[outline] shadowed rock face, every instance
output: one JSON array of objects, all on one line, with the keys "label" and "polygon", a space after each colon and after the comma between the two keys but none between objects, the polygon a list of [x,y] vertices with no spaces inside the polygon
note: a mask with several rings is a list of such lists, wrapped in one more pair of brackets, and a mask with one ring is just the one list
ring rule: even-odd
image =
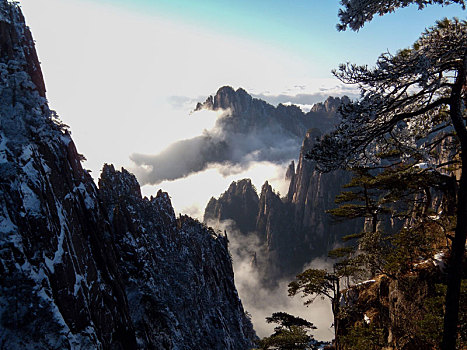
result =
[{"label": "shadowed rock face", "polygon": [[175,219],[168,195],[162,192],[152,199],[141,198],[140,189],[133,175],[125,171],[117,172],[110,165],[104,168],[99,191],[86,170],[81,167],[81,159],[70,136],[47,106],[44,85],[32,39],[17,4],[0,0],[0,330],[0,348],[13,349],[174,349],[210,348],[215,349],[247,349],[254,332],[245,316],[233,282],[232,268],[224,237],[218,237],[199,223],[189,218]]},{"label": "shadowed rock face", "polygon": [[264,129],[270,129],[271,133],[277,132],[290,138],[299,138],[298,145],[300,141],[304,136],[306,131],[311,128],[318,128],[322,131],[325,132],[333,128],[338,121],[337,114],[338,107],[343,103],[348,102],[349,98],[345,96],[341,98],[337,97],[329,97],[325,102],[314,105],[310,112],[305,113],[298,107],[294,105],[287,105],[280,104],[275,107],[262,100],[254,98],[247,93],[244,89],[240,88],[236,90],[229,86],[225,86],[220,88],[214,96],[209,96],[204,103],[198,103],[195,110],[207,109],[208,110],[230,110],[231,117],[222,119],[218,121],[218,127],[227,132],[245,134],[259,132]]},{"label": "shadowed rock face", "polygon": [[[317,257],[326,256],[328,251],[341,241],[342,236],[358,232],[364,227],[361,220],[348,221],[344,223],[335,221],[326,211],[335,207],[334,199],[342,191],[342,186],[349,182],[351,174],[344,171],[322,174],[317,171],[314,163],[304,157],[321,133],[319,129],[309,129],[303,141],[296,170],[293,160],[286,171],[286,180],[290,181],[288,193],[284,198],[280,198],[267,182],[263,185],[258,203],[258,207],[247,210],[240,204],[248,201],[244,194],[252,191],[233,191],[239,183],[248,184],[250,180],[241,180],[237,184],[233,183],[229,189],[218,199],[211,198],[205,211],[205,222],[209,219],[224,220],[233,220],[243,234],[250,233],[257,236],[265,247],[266,257],[259,256],[259,261],[265,261],[275,268],[264,267],[263,270],[268,274],[289,276],[300,272],[304,264]],[[255,222],[255,229],[242,230],[237,222]]]},{"label": "shadowed rock face", "polygon": [[218,200],[213,197],[209,201],[204,214],[204,222],[208,222],[214,220],[222,221],[225,220],[233,219],[238,229],[245,234],[256,230],[256,219],[258,211],[259,199],[256,191],[250,179],[244,179],[237,182],[233,181],[228,190],[222,194]]},{"label": "shadowed rock face", "polygon": [[125,170],[117,171],[111,166],[105,164],[99,183],[99,195],[107,210],[113,229],[119,268],[123,279],[130,308],[130,315],[135,328],[138,343],[142,348],[167,349],[177,348],[182,349],[246,349],[251,345],[249,340],[254,334],[250,323],[246,318],[234,284],[232,266],[227,247],[227,238],[216,234],[204,225],[186,216],[176,219],[168,194],[159,191],[155,198],[142,198],[136,178]]},{"label": "shadowed rock face", "polygon": [[363,228],[363,223],[360,219],[343,222],[338,222],[325,211],[337,207],[334,202],[337,195],[341,193],[343,186],[351,180],[351,173],[344,171],[337,171],[329,173],[318,173],[314,162],[305,158],[305,156],[321,133],[316,128],[308,131],[303,142],[296,171],[293,175],[289,175],[290,179],[289,190],[285,202],[289,204],[292,209],[291,220],[294,226],[297,239],[296,256],[300,257],[295,262],[305,264],[308,255],[308,261],[315,257],[326,256],[328,251],[332,249],[335,244],[340,244],[342,236],[358,232]]}]

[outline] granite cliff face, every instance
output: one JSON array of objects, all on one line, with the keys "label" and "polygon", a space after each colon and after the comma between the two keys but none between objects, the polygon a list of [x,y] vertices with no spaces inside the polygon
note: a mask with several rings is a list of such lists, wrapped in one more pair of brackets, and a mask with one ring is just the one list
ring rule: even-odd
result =
[{"label": "granite cliff face", "polygon": [[286,200],[293,208],[293,221],[298,239],[301,243],[305,253],[314,256],[326,255],[329,250],[337,243],[341,243],[341,237],[345,235],[358,232],[362,229],[363,222],[359,220],[339,222],[332,218],[326,211],[336,207],[334,202],[336,197],[342,190],[343,186],[351,180],[351,173],[344,171],[337,171],[329,173],[319,173],[313,161],[306,159],[305,156],[312,146],[316,138],[320,136],[319,130],[313,129],[308,131],[303,142],[296,171],[292,171],[293,164],[290,165],[290,185]]},{"label": "granite cliff face", "polygon": [[0,292],[0,348],[57,349],[247,349],[254,334],[249,321],[245,316],[233,282],[233,275],[226,239],[217,235],[198,222],[186,217],[176,220],[167,194],[163,193],[152,199],[141,198],[139,186],[134,177],[126,171],[118,172],[110,166],[105,166],[98,190],[88,172],[81,167],[82,156],[78,154],[70,135],[47,105],[44,85],[32,38],[17,4],[0,0]]}]

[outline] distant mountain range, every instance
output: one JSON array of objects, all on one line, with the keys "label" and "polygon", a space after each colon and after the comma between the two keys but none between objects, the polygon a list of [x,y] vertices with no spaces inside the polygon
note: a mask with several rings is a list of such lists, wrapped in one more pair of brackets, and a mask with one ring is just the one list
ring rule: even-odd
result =
[{"label": "distant mountain range", "polygon": [[219,120],[218,127],[226,132],[247,134],[253,132],[260,132],[261,130],[271,128],[273,132],[279,130],[283,133],[303,139],[305,131],[311,128],[318,128],[324,132],[328,131],[334,127],[338,121],[336,113],[341,103],[350,100],[345,96],[341,98],[337,97],[328,97],[325,102],[315,104],[309,112],[305,113],[298,106],[280,104],[276,107],[260,99],[254,98],[241,88],[235,90],[229,86],[225,86],[220,88],[214,96],[209,96],[204,103],[198,103],[194,111],[205,109],[210,110],[230,110],[229,117]]},{"label": "distant mountain range", "polygon": [[[132,155],[132,160],[139,166],[153,169],[139,174],[139,179],[144,183],[156,184],[162,181],[178,179],[205,170],[210,166],[221,165],[225,166],[227,173],[229,168],[247,167],[251,162],[260,161],[267,161],[279,164],[290,161],[296,157],[306,131],[311,128],[317,128],[324,132],[333,128],[338,121],[336,110],[343,101],[347,101],[348,97],[336,98],[330,97],[323,103],[316,104],[308,113],[304,113],[299,107],[292,105],[288,106],[280,104],[275,107],[262,100],[254,98],[241,88],[236,90],[228,86],[220,88],[214,96],[209,96],[204,103],[198,103],[194,112],[202,110],[221,111],[225,113],[217,120],[213,130],[206,130],[203,134],[193,138],[176,142],[157,155],[148,155],[136,154]],[[200,118],[199,114],[193,113],[192,118]]]}]

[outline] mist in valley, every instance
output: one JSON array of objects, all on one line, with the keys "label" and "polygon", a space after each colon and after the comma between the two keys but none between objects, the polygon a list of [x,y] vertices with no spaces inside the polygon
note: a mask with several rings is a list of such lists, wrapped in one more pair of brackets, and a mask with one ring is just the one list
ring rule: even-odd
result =
[{"label": "mist in valley", "polygon": [[[269,317],[275,312],[286,312],[292,315],[301,317],[313,323],[318,328],[312,332],[315,339],[328,342],[334,338],[333,319],[329,300],[317,297],[313,303],[308,307],[303,304],[303,300],[300,296],[289,297],[287,291],[288,283],[292,281],[295,276],[283,276],[277,279],[271,273],[267,274],[265,267],[268,262],[264,259],[266,252],[265,244],[261,244],[257,236],[253,232],[245,236],[235,228],[235,223],[230,220],[219,222],[208,222],[215,230],[227,233],[229,244],[229,251],[232,255],[235,283],[245,311],[249,313],[258,336],[262,338],[271,335],[274,331],[275,324],[266,323],[265,317]],[[322,258],[316,258],[304,265],[303,270],[308,268],[325,269],[332,269],[332,263]]]}]

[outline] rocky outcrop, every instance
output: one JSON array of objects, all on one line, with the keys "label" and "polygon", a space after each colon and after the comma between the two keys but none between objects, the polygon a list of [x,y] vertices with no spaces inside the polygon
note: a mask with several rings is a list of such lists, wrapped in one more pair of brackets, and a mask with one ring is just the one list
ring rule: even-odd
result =
[{"label": "rocky outcrop", "polygon": [[439,268],[430,260],[418,266],[413,272],[394,279],[384,275],[380,275],[371,280],[360,283],[344,291],[340,302],[341,312],[338,335],[343,349],[355,349],[356,336],[360,336],[361,343],[373,343],[375,348],[380,348],[397,350],[408,349],[430,349],[435,348],[442,330],[442,304],[444,300],[443,293],[435,286],[443,281],[442,274]]},{"label": "rocky outcrop", "polygon": [[267,245],[268,251],[281,250],[283,246],[281,238],[283,230],[289,223],[286,217],[283,203],[279,195],[274,192],[271,185],[266,181],[262,188],[259,203],[259,209],[256,224],[257,233]]},{"label": "rocky outcrop", "polygon": [[113,229],[119,268],[121,272],[129,305],[131,319],[134,326],[139,347],[159,349],[247,349],[254,334],[250,322],[246,318],[234,284],[232,266],[227,247],[227,237],[219,235],[202,224],[186,216],[176,219],[168,194],[159,191],[155,198],[142,198],[136,178],[125,170],[117,171],[110,165],[105,165],[99,183],[99,195],[105,207]]},{"label": "rocky outcrop", "polygon": [[[215,219],[220,221],[228,219],[244,223],[256,220],[254,229],[250,228],[242,233],[250,233],[257,236],[259,241],[266,246],[261,251],[266,252],[267,257],[260,257],[259,261],[264,262],[271,266],[261,269],[275,275],[292,275],[300,272],[304,265],[314,258],[325,256],[336,244],[340,244],[343,236],[361,231],[363,227],[363,220],[358,220],[339,222],[325,211],[336,207],[334,200],[351,177],[350,173],[342,171],[324,174],[318,172],[314,163],[304,157],[321,134],[319,129],[311,129],[305,134],[296,170],[293,160],[286,171],[286,179],[290,181],[288,193],[284,198],[280,198],[267,182],[263,185],[259,199],[257,209],[252,205],[256,202],[252,201],[249,210],[240,209],[247,200],[241,192],[236,192],[235,201],[231,199],[235,188],[235,183],[217,200],[212,198],[205,210],[205,218]],[[230,208],[226,203],[234,204]],[[242,180],[243,184],[248,180]],[[216,211],[213,216],[214,207]]]},{"label": "rocky outcrop", "polygon": [[219,199],[211,198],[206,207],[204,215],[204,222],[231,220],[235,223],[237,229],[246,234],[256,230],[256,220],[258,209],[259,198],[255,188],[250,179],[244,179],[236,182],[232,182],[227,191],[222,194]]},{"label": "rocky outcrop", "polygon": [[287,194],[287,201],[291,202],[293,198],[293,189],[294,191],[296,185],[295,166],[295,162],[296,161],[292,160],[287,169],[285,176],[286,181],[289,181],[289,190]]},{"label": "rocky outcrop", "polygon": [[68,132],[47,105],[44,84],[31,36],[16,2],[0,0],[0,290],[0,349],[188,349],[199,348],[222,349],[246,349],[254,332],[245,316],[233,282],[232,268],[224,237],[220,237],[199,223],[186,217],[176,220],[167,194],[161,192],[156,198],[143,199],[134,176],[125,171],[117,172],[110,166],[105,166],[101,181],[102,190],[98,190],[89,173],[81,167],[82,156],[78,153]]}]

